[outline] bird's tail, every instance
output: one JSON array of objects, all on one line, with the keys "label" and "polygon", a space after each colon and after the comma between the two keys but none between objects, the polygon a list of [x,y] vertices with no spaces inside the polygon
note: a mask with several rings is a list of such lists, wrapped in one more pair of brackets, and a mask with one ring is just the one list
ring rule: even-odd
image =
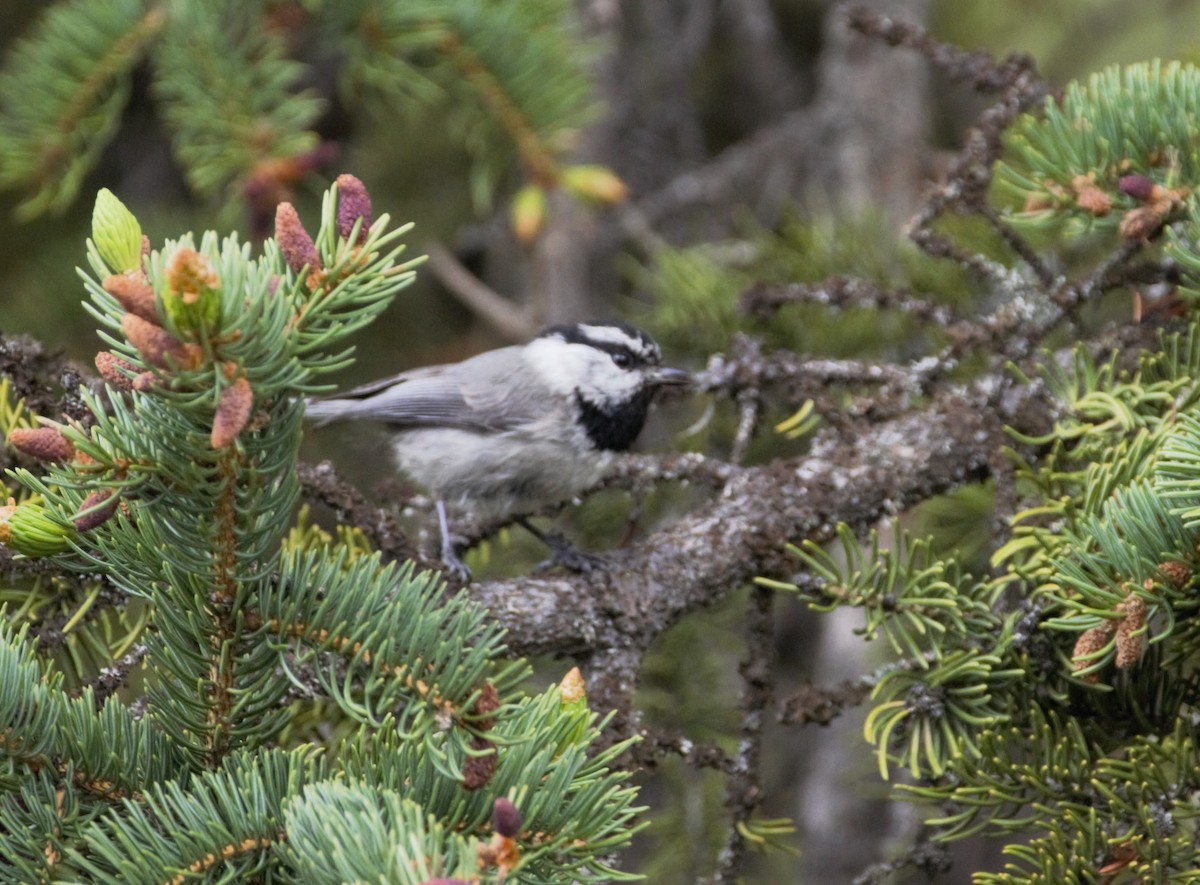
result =
[{"label": "bird's tail", "polygon": [[330,399],[309,398],[305,402],[305,418],[315,426],[320,427],[346,420],[351,420],[358,417],[362,407],[362,402],[358,400],[330,398]]}]

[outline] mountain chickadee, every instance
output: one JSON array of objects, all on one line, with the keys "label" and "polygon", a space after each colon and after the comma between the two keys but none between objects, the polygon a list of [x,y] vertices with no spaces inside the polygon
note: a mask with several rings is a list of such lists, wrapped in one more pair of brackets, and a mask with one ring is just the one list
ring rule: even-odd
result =
[{"label": "mountain chickadee", "polygon": [[470,574],[453,549],[446,513],[446,501],[483,517],[512,516],[551,548],[559,562],[578,568],[588,562],[560,538],[541,533],[523,518],[543,507],[567,500],[599,481],[618,453],[629,448],[642,430],[654,394],[662,386],[687,384],[691,377],[684,371],[660,366],[660,349],[648,335],[619,321],[602,321],[551,326],[527,344],[494,349],[456,363],[420,368],[350,390],[334,398],[309,401],[306,414],[320,425],[349,420],[375,420],[389,426],[394,456],[401,469],[435,496],[445,565],[463,579]]}]

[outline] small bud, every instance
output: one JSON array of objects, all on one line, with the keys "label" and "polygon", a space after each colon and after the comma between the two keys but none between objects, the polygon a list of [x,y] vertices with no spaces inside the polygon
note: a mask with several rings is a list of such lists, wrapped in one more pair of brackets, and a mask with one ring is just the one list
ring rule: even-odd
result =
[{"label": "small bud", "polygon": [[116,511],[120,501],[114,489],[102,489],[89,494],[82,503],[78,512],[73,521],[77,531],[86,532],[94,529],[108,520]]},{"label": "small bud", "polygon": [[294,207],[289,202],[282,202],[276,207],[275,230],[276,242],[290,269],[298,275],[306,266],[310,272],[322,270],[322,264],[313,240],[303,226]]},{"label": "small bud", "polygon": [[54,555],[68,550],[74,533],[72,529],[52,520],[43,504],[26,502],[14,507],[11,498],[7,507],[0,508],[0,541],[23,555],[35,558]]},{"label": "small bud", "polygon": [[495,718],[489,714],[493,714],[501,705],[498,693],[494,685],[488,681],[484,686],[473,706],[472,711],[475,716],[482,717],[475,720],[475,726],[483,730],[488,730],[495,726]]},{"label": "small bud", "polygon": [[1155,185],[1151,197],[1151,205],[1161,218],[1165,218],[1174,213],[1181,210],[1186,206],[1185,202],[1190,193],[1189,187],[1169,188]]},{"label": "small bud", "polygon": [[574,667],[564,676],[559,686],[563,704],[574,704],[581,701],[586,702],[586,686],[579,667]]},{"label": "small bud", "polygon": [[1118,181],[1118,189],[1123,193],[1141,202],[1147,202],[1152,198],[1155,186],[1152,180],[1143,175],[1129,175],[1121,177]]},{"label": "small bud", "polygon": [[1119,234],[1123,239],[1131,241],[1146,241],[1159,230],[1163,222],[1163,216],[1152,206],[1141,206],[1130,210],[1125,213],[1119,225]]},{"label": "small bud", "polygon": [[139,374],[133,379],[131,385],[133,390],[140,393],[148,393],[157,383],[157,377],[154,372],[147,371]]},{"label": "small bud", "polygon": [[122,316],[121,328],[129,342],[135,346],[146,363],[161,368],[168,367],[168,358],[177,365],[183,367],[192,367],[190,356],[183,344],[159,326],[149,322],[132,313],[127,313]]},{"label": "small bud", "polygon": [[252,410],[253,402],[253,392],[246,377],[241,377],[221,392],[214,418],[211,434],[211,444],[214,449],[223,449],[233,444],[246,425]]},{"label": "small bud", "polygon": [[1163,578],[1176,589],[1182,589],[1190,582],[1192,575],[1192,570],[1186,563],[1178,561],[1169,561],[1159,565],[1159,571]]},{"label": "small bud", "polygon": [[132,389],[133,382],[130,376],[137,373],[137,367],[113,353],[109,351],[102,351],[97,353],[94,361],[97,369],[102,378],[114,389],[125,391]]},{"label": "small bud", "polygon": [[92,215],[92,240],[101,258],[109,269],[116,274],[141,268],[142,249],[142,232],[136,218],[112,192],[105,188],[98,192]]},{"label": "small bud", "polygon": [[198,333],[202,330],[211,331],[219,321],[221,306],[220,281],[208,258],[193,249],[185,247],[177,250],[167,261],[165,269],[167,286],[163,296],[164,309],[176,328],[184,332]]},{"label": "small bud", "polygon": [[1116,627],[1115,640],[1116,651],[1115,662],[1117,669],[1129,669],[1139,662],[1146,649],[1147,641],[1145,628],[1146,612],[1145,602],[1140,596],[1132,594],[1116,609],[1126,615]]},{"label": "small bud", "polygon": [[1111,207],[1111,201],[1107,193],[1095,185],[1094,174],[1076,175],[1072,182],[1072,188],[1074,192],[1077,205],[1097,216],[1107,214]]},{"label": "small bud", "polygon": [[491,741],[477,737],[472,739],[471,746],[476,753],[469,755],[463,766],[463,776],[462,785],[465,789],[473,791],[480,789],[489,783],[495,772],[497,761],[495,746]]},{"label": "small bud", "polygon": [[537,184],[527,184],[514,195],[510,211],[512,229],[517,241],[523,245],[529,245],[535,240],[545,225],[547,204],[545,191]]},{"label": "small bud", "polygon": [[1098,187],[1090,183],[1078,189],[1076,197],[1076,202],[1079,207],[1096,216],[1106,215],[1111,209],[1111,199],[1108,194]]},{"label": "small bud", "polygon": [[563,678],[559,685],[561,702],[558,716],[571,722],[560,738],[556,749],[558,754],[564,752],[567,748],[587,743],[590,723],[592,717],[588,707],[585,682],[578,667],[573,667]]},{"label": "small bud", "polygon": [[591,202],[611,205],[623,202],[628,195],[628,188],[618,176],[606,167],[598,165],[580,165],[566,168],[562,172],[560,180],[563,188],[576,197]]},{"label": "small bud", "polygon": [[[1114,626],[1110,621],[1106,621],[1085,631],[1079,636],[1073,649],[1072,666],[1075,671],[1085,670],[1095,664],[1094,655],[1099,652],[1107,646],[1114,631]],[[1093,672],[1083,676],[1083,680],[1094,685],[1099,679],[1098,673]]]},{"label": "small bud", "polygon": [[14,514],[18,506],[14,498],[9,497],[5,505],[0,506],[0,543],[7,545],[10,541],[11,535],[9,524],[10,519]]},{"label": "small bud", "polygon": [[509,838],[515,838],[519,833],[522,821],[520,813],[511,800],[503,797],[494,800],[492,818],[492,827],[497,834]]},{"label": "small bud", "polygon": [[154,291],[143,277],[140,270],[111,275],[104,280],[102,286],[105,291],[116,299],[125,310],[151,323],[157,324],[159,320]]},{"label": "small bud", "polygon": [[341,174],[336,180],[338,205],[337,210],[337,229],[340,236],[348,240],[356,223],[361,217],[362,221],[356,243],[361,245],[366,239],[373,220],[371,199],[365,185],[356,177],[350,174]]},{"label": "small bud", "polygon": [[1055,204],[1054,200],[1045,194],[1039,193],[1032,193],[1027,198],[1022,210],[1027,213],[1041,211],[1054,208]]},{"label": "small bud", "polygon": [[37,428],[15,428],[8,433],[7,442],[16,449],[41,461],[52,463],[62,463],[71,460],[75,452],[74,446],[55,428],[47,427]]}]

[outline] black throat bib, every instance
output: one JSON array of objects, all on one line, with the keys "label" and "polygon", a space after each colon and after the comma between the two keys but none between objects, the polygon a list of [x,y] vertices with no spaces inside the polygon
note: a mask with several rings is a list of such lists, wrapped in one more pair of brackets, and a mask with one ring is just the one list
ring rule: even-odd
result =
[{"label": "black throat bib", "polygon": [[653,396],[653,390],[647,389],[640,391],[630,400],[608,406],[597,405],[584,399],[577,389],[574,395],[579,411],[580,420],[589,439],[597,449],[609,451],[625,451],[632,445],[643,428]]}]

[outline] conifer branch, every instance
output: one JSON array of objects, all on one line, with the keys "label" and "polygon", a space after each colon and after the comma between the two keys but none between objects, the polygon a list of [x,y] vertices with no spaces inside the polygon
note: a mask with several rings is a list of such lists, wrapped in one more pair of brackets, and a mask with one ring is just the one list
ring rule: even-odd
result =
[{"label": "conifer branch", "polygon": [[[413,276],[386,214],[372,221],[362,183],[344,175],[324,201],[320,230],[310,237],[294,211],[279,210],[279,235],[256,257],[234,237],[186,236],[144,256],[139,222],[112,194],[101,193],[89,246],[91,309],[121,361],[100,360],[104,393],[81,392],[90,421],[48,427],[51,437],[9,433],[41,460],[12,474],[31,493],[0,510],[0,534],[7,545],[71,571],[101,572],[116,591],[115,606],[137,596],[147,622],[134,630],[145,642],[100,677],[105,700],[87,688],[74,700],[63,690],[61,673],[43,678],[27,622],[17,633],[0,624],[0,754],[14,780],[0,795],[0,878],[26,881],[66,875],[92,882],[179,882],[196,874],[234,878],[268,866],[316,882],[329,834],[307,843],[308,824],[405,793],[383,842],[416,846],[419,859],[462,857],[449,867],[496,881],[527,868],[537,882],[593,881],[614,875],[603,859],[633,831],[634,795],[611,765],[625,744],[588,755],[599,734],[582,692],[556,688],[531,698],[519,690],[527,666],[505,658],[502,631],[464,597],[447,597],[433,575],[368,554],[352,539],[286,532],[300,489],[295,476],[304,394],[320,387],[319,377],[349,360],[341,340],[372,320]],[[296,710],[287,700],[289,679],[338,711],[355,746],[329,768],[308,749],[271,750]],[[482,842],[495,795],[517,797],[531,830],[507,825],[502,842]],[[343,850],[337,856],[372,880],[396,875],[385,850]],[[111,693],[131,667],[144,662],[147,700],[127,707]],[[115,603],[97,582],[86,605]],[[32,602],[15,615],[19,622],[37,615]],[[62,631],[82,621],[83,608]]]},{"label": "conifer branch", "polygon": [[[557,0],[482,6],[472,2],[315,6],[285,23],[268,7],[217,0],[203,4],[159,3],[148,0],[82,0],[53,6],[5,66],[0,82],[5,119],[14,122],[0,138],[0,186],[31,191],[20,212],[29,217],[66,206],[118,127],[133,68],[147,53],[152,58],[151,89],[191,187],[200,195],[251,208],[254,239],[264,239],[275,204],[290,197],[294,187],[327,164],[336,146],[320,143],[312,127],[326,97],[297,85],[317,80],[310,68],[338,57],[342,100],[362,108],[366,96],[386,101],[390,111],[414,117],[435,108],[450,117],[449,133],[474,156],[473,198],[486,207],[515,157],[540,186],[556,187],[565,170],[561,158],[565,137],[591,117],[593,101],[584,63],[590,54],[571,28],[570,5]],[[583,175],[582,198],[620,182],[606,170]],[[289,57],[306,36],[322,41],[321,63]]]},{"label": "conifer branch", "polygon": [[467,82],[477,91],[514,143],[528,175],[536,183],[544,187],[554,186],[558,178],[557,163],[520,108],[508,93],[493,72],[488,69],[478,55],[465,45],[460,35],[452,32],[443,37],[440,49],[448,56]]},{"label": "conifer branch", "polygon": [[6,125],[0,140],[0,187],[28,187],[32,192],[18,210],[23,217],[31,217],[48,210],[60,210],[75,197],[82,177],[91,168],[115,127],[128,93],[130,72],[168,20],[162,6],[138,0],[104,0],[96,3],[54,7],[32,35],[19,44],[0,78],[0,100]]}]

